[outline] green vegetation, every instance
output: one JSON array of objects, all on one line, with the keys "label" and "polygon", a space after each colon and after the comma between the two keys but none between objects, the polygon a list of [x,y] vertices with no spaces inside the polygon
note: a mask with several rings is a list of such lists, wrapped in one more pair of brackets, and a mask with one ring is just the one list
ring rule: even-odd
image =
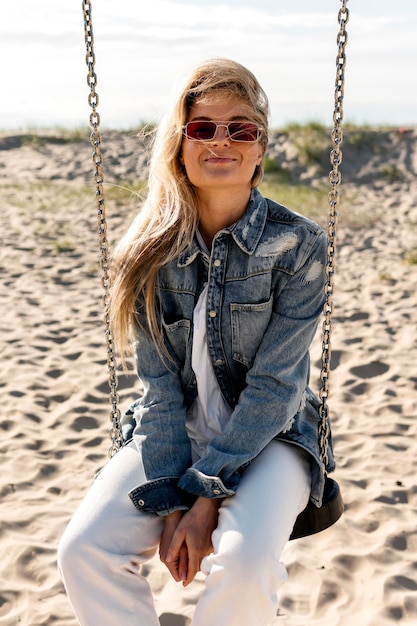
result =
[{"label": "green vegetation", "polygon": [[264,157],[264,172],[267,180],[273,179],[275,182],[279,182],[283,184],[289,184],[291,181],[291,172],[288,168],[284,167],[268,156]]},{"label": "green vegetation", "polygon": [[387,151],[386,149],[379,140],[380,135],[380,131],[371,128],[361,127],[355,128],[344,128],[344,134],[343,143],[346,148],[352,147],[358,151],[362,151],[366,150],[375,155],[384,155]]},{"label": "green vegetation", "polygon": [[76,248],[75,244],[71,241],[68,239],[61,239],[54,242],[54,249],[57,254],[61,254],[65,253],[74,252]]},{"label": "green vegetation", "polygon": [[260,186],[261,193],[275,201],[286,206],[290,209],[300,213],[322,225],[327,224],[328,200],[328,189],[318,189],[305,185],[293,185],[282,183],[278,178],[266,178]]},{"label": "green vegetation", "polygon": [[297,150],[299,163],[304,166],[317,166],[320,170],[327,161],[331,143],[330,138],[330,131],[322,124],[318,122],[312,121],[302,125],[297,123],[290,123],[278,132],[287,135],[294,145]]},{"label": "green vegetation", "polygon": [[146,193],[146,182],[139,180],[135,181],[121,181],[117,184],[110,183],[104,185],[104,193],[105,199],[115,203],[115,205],[119,207],[128,204],[132,199],[137,202],[140,202]]},{"label": "green vegetation", "polygon": [[[329,188],[326,186],[327,182],[324,177],[326,173],[323,166],[325,161],[328,162],[328,157],[330,146],[330,132],[319,122],[311,121],[306,124],[290,123],[283,128],[272,132],[272,135],[283,135],[290,140],[295,149],[288,162],[281,163],[267,154],[264,161],[265,178],[260,187],[261,192],[266,196],[298,212],[323,225],[327,223],[328,199]],[[308,182],[300,182],[299,173],[307,167],[313,167],[314,177],[319,177],[324,179],[314,186]]]},{"label": "green vegetation", "polygon": [[411,265],[417,265],[417,247],[416,247],[406,253],[405,257],[405,261]]},{"label": "green vegetation", "polygon": [[281,132],[302,131],[323,132],[327,132],[326,126],[320,122],[312,120],[305,123],[294,122],[290,122],[284,126],[281,130]]},{"label": "green vegetation", "polygon": [[58,144],[63,145],[70,143],[77,143],[85,141],[89,139],[90,131],[87,127],[69,130],[67,129],[57,128],[53,130],[43,131],[29,130],[21,134],[20,135],[21,146],[31,146],[35,148],[40,148],[48,144]]},{"label": "green vegetation", "polygon": [[383,166],[380,170],[382,175],[388,183],[400,182],[404,179],[404,175],[402,171],[395,165],[388,164],[390,165]]},{"label": "green vegetation", "polygon": [[396,282],[396,280],[393,275],[389,272],[380,272],[378,276],[379,276],[379,280],[383,282],[392,284],[393,286]]}]

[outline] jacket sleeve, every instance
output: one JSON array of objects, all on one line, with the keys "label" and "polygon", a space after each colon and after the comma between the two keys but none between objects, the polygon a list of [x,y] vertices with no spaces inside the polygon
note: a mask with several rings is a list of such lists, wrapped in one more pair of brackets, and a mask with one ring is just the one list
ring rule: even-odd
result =
[{"label": "jacket sleeve", "polygon": [[275,436],[290,429],[297,414],[304,406],[309,377],[309,348],[314,336],[325,299],[324,290],[326,279],[325,265],[326,259],[326,239],[324,233],[319,233],[293,275],[289,277],[283,290],[274,294],[272,315],[251,367],[247,373],[246,381],[247,385],[242,392],[225,431],[210,441],[205,455],[187,470],[179,482],[181,488],[192,493],[209,497],[229,496],[235,493],[242,471]]},{"label": "jacket sleeve", "polygon": [[149,333],[139,329],[136,353],[136,365],[138,375],[143,384],[143,395],[131,408],[136,424],[133,433],[133,439],[141,455],[146,481],[129,493],[133,503],[139,510],[165,515],[176,509],[188,509],[195,499],[190,494],[183,491],[178,487],[178,479],[191,464],[191,449],[185,426],[186,410],[179,372],[179,364],[171,350],[170,358],[159,354]]}]

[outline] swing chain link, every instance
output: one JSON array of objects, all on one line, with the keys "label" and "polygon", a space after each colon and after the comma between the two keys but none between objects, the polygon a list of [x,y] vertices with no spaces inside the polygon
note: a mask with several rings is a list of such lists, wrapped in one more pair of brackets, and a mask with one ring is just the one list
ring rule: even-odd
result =
[{"label": "swing chain link", "polygon": [[329,174],[331,189],[328,195],[329,210],[327,240],[327,262],[326,267],[327,281],[325,287],[325,294],[326,298],[323,310],[324,320],[322,326],[322,349],[321,370],[320,374],[321,386],[319,394],[320,399],[319,445],[321,455],[325,468],[328,463],[328,442],[330,434],[329,415],[329,408],[327,402],[329,395],[329,384],[331,357],[331,347],[332,317],[335,308],[332,299],[334,291],[335,258],[336,252],[337,207],[339,203],[339,193],[338,188],[341,181],[341,174],[338,168],[342,162],[342,155],[341,146],[343,139],[342,123],[343,117],[343,105],[345,78],[344,74],[346,62],[345,48],[347,43],[346,25],[349,18],[349,11],[346,7],[348,0],[341,0],[342,6],[338,13],[339,31],[337,37],[336,78],[335,85],[333,122],[334,127],[331,133],[331,137],[333,148],[330,153],[330,161],[332,168]]},{"label": "swing chain link", "polygon": [[101,137],[99,131],[100,118],[97,108],[99,101],[99,97],[96,91],[97,79],[95,71],[95,59],[91,1],[85,0],[82,4],[84,19],[84,26],[86,50],[86,62],[88,70],[87,81],[90,91],[88,98],[88,103],[91,108],[89,120],[91,130],[90,141],[93,147],[94,178],[96,186],[97,224],[99,240],[100,258],[100,265],[102,273],[101,281],[103,289],[103,295],[102,299],[104,311],[103,322],[104,320],[107,354],[108,382],[110,391],[109,398],[111,405],[110,415],[111,425],[110,429],[111,445],[108,456],[112,457],[118,451],[122,444],[122,438],[120,422],[121,418],[120,408],[118,408],[119,398],[118,391],[117,366],[113,336],[111,330],[109,310],[110,300],[110,279],[109,248],[107,236],[107,222],[103,183],[104,179],[102,169],[103,162],[101,150]]}]

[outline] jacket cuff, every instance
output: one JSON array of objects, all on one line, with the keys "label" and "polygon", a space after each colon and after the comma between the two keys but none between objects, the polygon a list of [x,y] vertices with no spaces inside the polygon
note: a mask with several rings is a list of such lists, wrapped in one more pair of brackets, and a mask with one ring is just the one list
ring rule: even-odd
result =
[{"label": "jacket cuff", "polygon": [[191,508],[197,498],[192,494],[183,492],[177,485],[178,481],[178,477],[166,477],[147,482],[133,489],[128,494],[134,505],[140,512],[153,513],[161,516],[165,516],[176,510],[187,510]]},{"label": "jacket cuff", "polygon": [[189,493],[208,498],[219,498],[232,496],[236,493],[236,489],[239,477],[237,472],[231,478],[229,481],[231,484],[228,488],[219,477],[206,475],[194,468],[189,468],[179,481],[178,486]]}]

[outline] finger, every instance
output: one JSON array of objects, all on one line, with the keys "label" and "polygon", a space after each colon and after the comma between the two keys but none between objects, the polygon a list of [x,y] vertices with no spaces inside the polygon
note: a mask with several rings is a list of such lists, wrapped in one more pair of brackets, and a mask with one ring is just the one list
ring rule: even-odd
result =
[{"label": "finger", "polygon": [[184,543],[185,537],[184,533],[177,530],[173,535],[172,539],[169,545],[167,550],[166,559],[167,563],[173,562],[179,559],[180,551]]},{"label": "finger", "polygon": [[165,563],[168,552],[169,547],[176,529],[182,517],[183,513],[182,511],[176,511],[166,516],[164,523],[164,527],[161,536],[159,550],[161,561]]},{"label": "finger", "polygon": [[183,544],[180,551],[179,555],[178,570],[179,579],[184,582],[188,579],[187,578],[189,567],[189,561],[188,550],[186,544]]},{"label": "finger", "polygon": [[161,542],[159,546],[159,556],[160,560],[164,563],[166,562],[167,551],[167,547],[163,541],[161,539]]},{"label": "finger", "polygon": [[165,560],[165,564],[169,571],[171,575],[177,583],[181,581],[179,573],[179,560],[177,559],[173,561],[168,562],[166,561]]},{"label": "finger", "polygon": [[165,541],[161,541],[159,548],[159,552],[160,560],[165,564],[167,563],[167,559],[170,542],[170,538],[167,542],[166,538]]},{"label": "finger", "polygon": [[[180,575],[184,576],[184,571],[187,572],[188,552],[181,533],[174,533],[173,538],[168,548],[165,560],[165,563],[174,579],[178,582],[183,579]],[[181,563],[181,572],[180,569],[180,561]]]},{"label": "finger", "polygon": [[188,568],[186,577],[182,578],[184,587],[188,586],[194,579],[196,575],[200,569],[200,560],[198,556],[194,552],[194,556],[188,555]]}]

